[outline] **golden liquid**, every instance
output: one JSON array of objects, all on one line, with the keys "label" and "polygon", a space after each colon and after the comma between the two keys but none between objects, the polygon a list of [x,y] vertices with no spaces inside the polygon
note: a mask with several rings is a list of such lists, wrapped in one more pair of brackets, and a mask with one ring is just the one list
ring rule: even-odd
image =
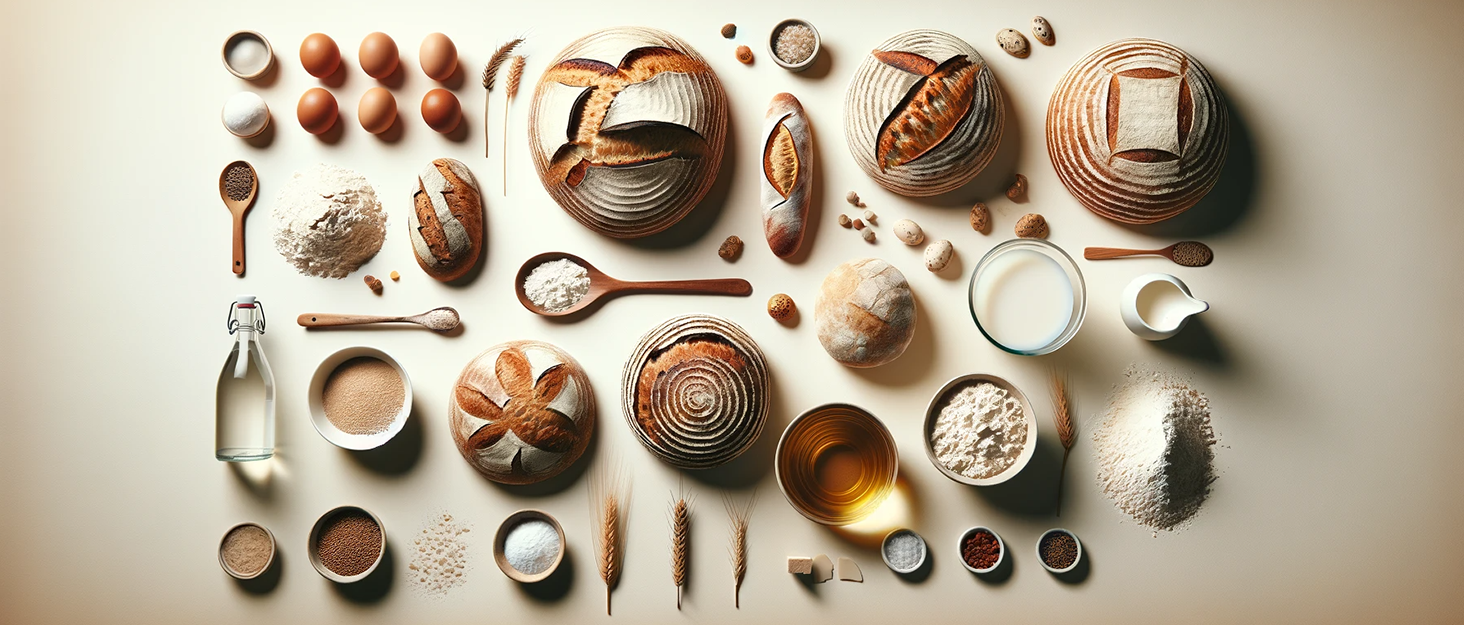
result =
[{"label": "golden liquid", "polygon": [[796,509],[814,521],[829,525],[843,525],[857,521],[869,515],[890,495],[898,468],[897,454],[893,439],[879,420],[861,409],[850,405],[832,404],[818,407],[795,420],[784,434],[777,458],[780,482],[785,494]]}]

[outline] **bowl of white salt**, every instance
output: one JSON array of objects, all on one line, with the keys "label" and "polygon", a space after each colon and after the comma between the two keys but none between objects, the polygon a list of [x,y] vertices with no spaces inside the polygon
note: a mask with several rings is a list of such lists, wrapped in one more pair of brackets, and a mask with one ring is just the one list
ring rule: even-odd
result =
[{"label": "bowl of white salt", "polygon": [[538,509],[524,509],[513,513],[500,525],[495,535],[493,548],[495,561],[506,576],[521,583],[533,583],[541,581],[552,575],[562,561],[565,550],[565,537],[562,527],[554,517]]},{"label": "bowl of white salt", "polygon": [[1037,426],[1034,412],[1025,394],[1007,380],[990,374],[968,374],[952,379],[936,392],[927,409],[923,432],[927,455],[936,468],[953,481],[974,486],[990,486],[1009,481],[1028,464],[1036,448]]}]

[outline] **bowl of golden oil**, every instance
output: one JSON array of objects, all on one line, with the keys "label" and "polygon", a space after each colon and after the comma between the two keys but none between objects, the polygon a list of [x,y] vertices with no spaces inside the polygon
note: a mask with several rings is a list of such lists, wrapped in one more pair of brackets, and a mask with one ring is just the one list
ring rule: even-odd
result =
[{"label": "bowl of golden oil", "polygon": [[791,505],[809,520],[826,525],[845,525],[859,521],[870,515],[893,491],[898,469],[898,457],[895,442],[888,430],[878,418],[857,406],[836,403],[818,406],[801,414],[788,425],[778,442],[775,469],[780,489]]}]

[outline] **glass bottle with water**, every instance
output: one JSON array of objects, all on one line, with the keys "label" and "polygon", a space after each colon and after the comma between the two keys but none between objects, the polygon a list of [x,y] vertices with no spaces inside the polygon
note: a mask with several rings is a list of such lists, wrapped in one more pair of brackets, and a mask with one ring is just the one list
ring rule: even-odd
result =
[{"label": "glass bottle with water", "polygon": [[259,340],[265,329],[264,307],[251,295],[242,295],[230,306],[228,324],[229,333],[235,336],[234,345],[219,375],[216,392],[216,458],[221,461],[238,462],[268,459],[274,454],[275,424],[275,388],[273,375]]}]

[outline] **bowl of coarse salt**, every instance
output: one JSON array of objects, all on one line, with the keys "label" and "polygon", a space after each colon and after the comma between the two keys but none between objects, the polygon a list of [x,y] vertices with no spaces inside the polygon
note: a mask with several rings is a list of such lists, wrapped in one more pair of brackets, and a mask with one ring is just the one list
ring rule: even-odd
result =
[{"label": "bowl of coarse salt", "polygon": [[968,374],[952,379],[936,392],[927,409],[923,426],[925,449],[928,457],[938,470],[953,481],[974,486],[990,486],[1009,481],[1028,464],[1035,450],[1038,431],[1034,412],[1025,394],[1005,379],[990,374]]},{"label": "bowl of coarse salt", "polygon": [[337,351],[324,359],[314,373],[307,395],[312,424],[318,433],[329,442],[344,449],[359,451],[380,447],[400,432],[411,412],[413,399],[411,382],[406,372],[394,358],[379,349],[363,346],[352,346]]}]

